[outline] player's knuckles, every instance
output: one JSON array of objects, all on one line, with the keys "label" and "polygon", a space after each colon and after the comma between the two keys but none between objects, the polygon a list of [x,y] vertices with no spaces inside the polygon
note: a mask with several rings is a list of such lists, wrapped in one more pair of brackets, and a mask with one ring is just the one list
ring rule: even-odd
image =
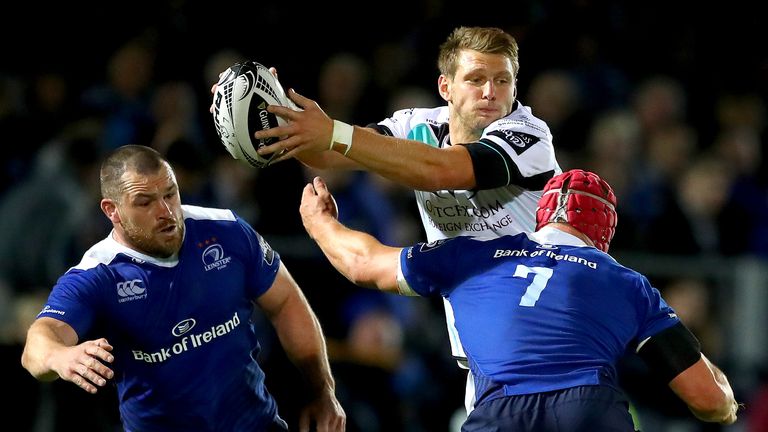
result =
[{"label": "player's knuckles", "polygon": [[95,373],[91,373],[89,379],[89,380],[95,384],[100,386],[104,386],[106,384],[106,380],[101,376]]},{"label": "player's knuckles", "polygon": [[98,376],[94,373],[92,372],[88,372],[82,376],[84,377],[84,378],[87,382],[94,383],[98,384],[99,380]]},{"label": "player's knuckles", "polygon": [[88,368],[83,364],[78,364],[74,369],[74,374],[75,376],[79,375],[81,376],[85,375],[88,371]]}]

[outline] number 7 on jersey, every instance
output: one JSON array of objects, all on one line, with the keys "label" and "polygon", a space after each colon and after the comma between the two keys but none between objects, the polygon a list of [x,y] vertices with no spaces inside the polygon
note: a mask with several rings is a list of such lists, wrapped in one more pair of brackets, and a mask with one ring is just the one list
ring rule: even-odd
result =
[{"label": "number 7 on jersey", "polygon": [[548,281],[554,272],[551,268],[541,267],[529,267],[521,264],[517,265],[514,277],[518,277],[526,279],[531,272],[535,274],[532,281],[527,287],[525,292],[521,298],[519,305],[527,307],[533,307],[538,300],[542,292],[546,287]]}]

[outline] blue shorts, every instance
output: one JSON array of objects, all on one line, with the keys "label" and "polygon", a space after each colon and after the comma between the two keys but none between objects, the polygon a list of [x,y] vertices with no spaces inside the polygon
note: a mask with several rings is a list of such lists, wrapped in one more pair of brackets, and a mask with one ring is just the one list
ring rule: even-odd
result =
[{"label": "blue shorts", "polygon": [[501,397],[482,402],[471,412],[461,430],[463,432],[520,432],[524,431],[539,432],[635,432],[634,423],[628,410],[629,404],[624,394],[618,390],[607,386],[580,386],[567,389],[542,393]]}]

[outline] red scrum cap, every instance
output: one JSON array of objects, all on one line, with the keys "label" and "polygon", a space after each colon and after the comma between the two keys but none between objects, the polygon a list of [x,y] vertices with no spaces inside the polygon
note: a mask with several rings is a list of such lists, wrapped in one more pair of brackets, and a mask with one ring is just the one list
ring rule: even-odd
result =
[{"label": "red scrum cap", "polygon": [[610,243],[614,235],[617,222],[616,203],[616,197],[610,185],[594,173],[577,169],[574,169],[553,177],[546,184],[536,211],[537,230],[549,223],[556,222],[565,222],[582,232],[591,240],[598,249],[607,252]]}]

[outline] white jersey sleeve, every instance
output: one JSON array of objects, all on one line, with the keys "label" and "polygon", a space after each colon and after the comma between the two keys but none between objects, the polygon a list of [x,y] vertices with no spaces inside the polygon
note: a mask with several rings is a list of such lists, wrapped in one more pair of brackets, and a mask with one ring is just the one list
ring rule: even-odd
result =
[{"label": "white jersey sleeve", "polygon": [[517,185],[529,190],[540,190],[549,178],[561,171],[555,157],[552,134],[545,122],[533,116],[530,108],[516,102],[516,108],[507,116],[494,122],[485,129],[479,141],[466,145],[473,160],[477,189],[489,189],[502,186]]},{"label": "white jersey sleeve", "polygon": [[399,138],[415,140],[439,148],[457,144],[466,145],[472,159],[478,191],[513,185],[526,190],[541,190],[548,179],[561,172],[555,157],[552,135],[546,123],[534,116],[530,108],[516,101],[512,113],[490,124],[484,131],[480,139],[473,143],[450,143],[448,106],[433,108],[413,108],[396,111],[391,117],[379,122],[376,126],[382,133]]},{"label": "white jersey sleeve", "polygon": [[427,109],[423,108],[413,108],[396,111],[392,116],[378,123],[379,128],[384,134],[399,138],[415,140],[436,147],[442,147],[448,135],[448,106]]}]

